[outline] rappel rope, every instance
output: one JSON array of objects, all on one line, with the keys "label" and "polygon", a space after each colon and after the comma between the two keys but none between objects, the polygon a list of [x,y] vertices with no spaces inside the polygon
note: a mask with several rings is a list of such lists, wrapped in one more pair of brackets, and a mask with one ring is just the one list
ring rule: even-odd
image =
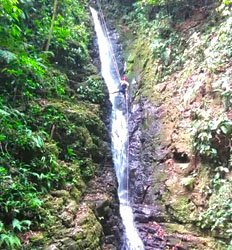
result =
[{"label": "rappel rope", "polygon": [[114,64],[114,66],[119,82],[121,81],[121,76],[119,70],[119,69],[116,58],[114,52],[109,34],[105,19],[100,3],[100,0],[97,0],[97,4],[98,2],[100,16],[102,20],[103,26],[105,30],[105,31],[108,41],[110,49],[110,50]]},{"label": "rappel rope", "polygon": [[127,118],[126,116],[127,120],[127,132],[128,130],[127,135],[127,147],[126,162],[126,173],[127,179],[126,177],[127,181],[127,204],[129,204],[129,156],[130,148],[129,133],[129,119],[128,104],[127,95],[125,99],[126,104]]},{"label": "rappel rope", "polygon": [[[113,48],[106,23],[104,15],[101,7],[100,0],[97,0],[98,5],[99,9],[100,17],[102,21],[106,36],[108,41],[111,54],[114,65],[115,71],[117,75],[119,82],[121,81],[121,77],[117,61]],[[128,134],[127,137],[127,144],[126,163],[126,180],[127,198],[127,204],[129,204],[129,153],[130,149],[129,136],[129,128],[128,124],[129,118],[128,104],[127,100],[127,96],[126,94],[125,100],[127,116],[126,115],[127,123]]]}]

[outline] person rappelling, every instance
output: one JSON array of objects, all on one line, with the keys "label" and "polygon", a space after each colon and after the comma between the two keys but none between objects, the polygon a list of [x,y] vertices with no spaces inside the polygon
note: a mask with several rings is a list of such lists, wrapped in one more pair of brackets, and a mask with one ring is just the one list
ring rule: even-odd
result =
[{"label": "person rappelling", "polygon": [[120,82],[119,92],[123,93],[124,95],[125,96],[129,87],[129,81],[128,83],[127,78],[125,75]]},{"label": "person rappelling", "polygon": [[119,90],[112,93],[110,94],[118,93],[122,93],[124,96],[126,102],[127,96],[127,91],[129,87],[129,81],[128,83],[127,78],[125,75],[120,82]]}]

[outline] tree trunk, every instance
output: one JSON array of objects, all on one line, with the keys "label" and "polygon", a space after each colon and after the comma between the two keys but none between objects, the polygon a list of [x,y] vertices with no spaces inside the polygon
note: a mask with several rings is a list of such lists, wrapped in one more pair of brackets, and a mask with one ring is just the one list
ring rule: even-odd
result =
[{"label": "tree trunk", "polygon": [[54,0],[53,13],[51,24],[50,30],[49,32],[48,39],[46,44],[45,51],[48,51],[49,49],[50,44],[52,36],[53,29],[56,16],[58,1],[59,0]]}]

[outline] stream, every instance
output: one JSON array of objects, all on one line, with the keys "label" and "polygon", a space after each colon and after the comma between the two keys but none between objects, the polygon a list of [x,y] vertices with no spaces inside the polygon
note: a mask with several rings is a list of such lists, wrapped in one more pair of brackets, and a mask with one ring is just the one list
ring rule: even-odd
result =
[{"label": "stream", "polygon": [[134,223],[133,212],[129,202],[128,181],[127,156],[128,131],[127,122],[127,110],[123,96],[121,93],[111,94],[118,90],[119,81],[115,69],[114,62],[112,56],[111,45],[107,37],[107,35],[99,18],[98,12],[94,9],[90,8],[94,22],[95,29],[97,36],[100,57],[101,65],[101,73],[104,79],[110,94],[110,99],[112,106],[111,129],[112,150],[114,166],[117,178],[118,186],[118,194],[120,205],[120,213],[125,230],[125,238],[122,250],[143,250],[144,247]]}]

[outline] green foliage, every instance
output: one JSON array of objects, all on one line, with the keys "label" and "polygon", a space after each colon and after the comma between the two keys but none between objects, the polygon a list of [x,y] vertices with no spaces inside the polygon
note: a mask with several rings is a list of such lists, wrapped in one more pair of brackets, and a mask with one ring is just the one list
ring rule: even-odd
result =
[{"label": "green foliage", "polygon": [[[11,232],[6,230],[2,221],[0,221],[0,247],[8,247],[8,249],[12,249],[12,250],[17,248],[21,246],[21,244],[20,240],[15,234]],[[17,228],[21,230],[18,231],[21,231],[24,226],[22,228],[22,224],[24,224],[28,226],[25,228],[29,228],[30,226],[30,221],[19,221],[15,220],[12,225],[13,228]]]},{"label": "green foliage", "polygon": [[202,228],[207,228],[215,232],[222,237],[230,238],[232,236],[231,227],[231,217],[232,213],[231,198],[232,186],[230,181],[225,179],[231,168],[231,163],[232,154],[231,150],[232,134],[232,122],[225,117],[222,116],[211,120],[206,119],[204,120],[197,120],[193,122],[192,134],[193,136],[193,145],[195,152],[201,156],[203,160],[210,162],[215,167],[210,171],[214,173],[214,175],[211,180],[211,185],[209,189],[209,194],[211,194],[208,205],[206,210],[200,214],[199,221],[200,219],[199,225]]},{"label": "green foliage", "polygon": [[232,183],[228,181],[225,181],[218,191],[217,191],[213,193],[209,200],[209,206],[207,210],[200,215],[200,220],[199,225],[203,228],[208,228],[212,231],[216,231],[216,232],[218,236],[231,238],[232,236],[232,230],[231,232],[232,225],[231,221],[232,211],[231,197],[232,191]]},{"label": "green foliage", "polygon": [[231,80],[229,74],[225,73],[225,75],[221,78],[212,84],[214,90],[212,91],[220,93],[220,95],[222,98],[225,111],[227,111],[232,108],[232,91],[230,81]]},{"label": "green foliage", "polygon": [[21,244],[20,239],[16,236],[15,235],[15,234],[9,232],[7,233],[1,234],[0,239],[0,246],[7,246],[8,248],[13,250],[14,249],[17,247],[17,248],[21,246]]},{"label": "green foliage", "polygon": [[194,185],[195,179],[193,176],[188,176],[190,177],[186,177],[181,180],[181,184],[187,187],[192,185],[193,183]]},{"label": "green foliage", "polygon": [[[168,74],[172,73],[174,71],[178,70],[183,63],[181,53],[184,48],[184,42],[171,26],[171,20],[170,16],[164,15],[161,13],[159,13],[153,22],[148,34],[151,39],[150,45],[150,49],[154,58],[158,59],[160,64],[164,64],[162,65],[167,68],[165,68],[165,73]],[[172,65],[170,68],[170,63]]]},{"label": "green foliage", "polygon": [[[99,137],[102,132],[102,123],[97,116],[85,107],[76,107],[72,110],[65,106],[49,105],[45,108],[32,104],[29,113],[30,119],[25,114],[1,104],[0,113],[2,125],[0,132],[0,201],[0,220],[4,222],[10,234],[16,233],[20,231],[28,230],[31,226],[35,227],[39,222],[43,221],[45,212],[44,208],[43,195],[53,188],[59,188],[76,185],[79,187],[81,178],[88,180],[93,176],[97,165],[94,161],[99,160],[101,150],[96,150],[100,145],[101,141]],[[59,147],[54,143],[50,142],[50,137],[46,130],[49,131],[53,124],[57,124],[54,135],[54,138],[60,146]],[[59,164],[58,157],[63,160],[76,163],[75,172],[64,164]],[[30,127],[29,123],[38,129],[34,132]],[[2,240],[8,245],[8,236]],[[3,214],[8,213],[7,219]],[[71,111],[67,113],[67,108]]]},{"label": "green foliage", "polygon": [[20,95],[25,101],[34,97],[36,94],[41,93],[41,90],[44,86],[45,70],[47,70],[47,66],[42,63],[42,58],[38,56],[31,57],[23,53],[19,54],[15,54],[10,52],[6,50],[0,50],[0,60],[3,59],[4,66],[2,69],[2,76],[4,80],[8,80],[1,85],[1,89],[5,94],[8,100],[14,95],[14,102]]},{"label": "green foliage", "polygon": [[91,101],[91,102],[100,104],[102,103],[104,99],[103,84],[102,80],[97,79],[89,78],[86,83],[85,85],[80,86],[77,90],[78,93],[81,99]]},{"label": "green foliage", "polygon": [[212,120],[197,120],[193,122],[192,132],[193,138],[193,147],[196,153],[201,155],[205,159],[209,159],[213,161],[216,165],[221,164],[226,167],[230,167],[231,163],[230,162],[230,147],[232,139],[232,122],[224,117],[223,116]]},{"label": "green foliage", "polygon": [[178,70],[183,66],[184,61],[182,55],[184,51],[186,43],[181,37],[179,33],[174,29],[173,22],[173,18],[165,9],[161,9],[155,13],[152,19],[149,18],[149,6],[137,3],[135,6],[135,10],[129,14],[128,22],[134,29],[139,27],[140,34],[147,43],[149,47],[152,57],[160,66],[160,70],[155,74],[156,81],[160,81],[164,80],[166,76]]},{"label": "green foliage", "polygon": [[232,4],[232,1],[230,0],[223,0],[222,3],[226,5],[228,5]]},{"label": "green foliage", "polygon": [[30,220],[24,220],[20,221],[16,219],[14,219],[12,223],[13,230],[14,229],[16,229],[21,232],[22,230],[26,230],[30,228],[31,222]]},{"label": "green foliage", "polygon": [[13,53],[9,51],[5,50],[1,50],[0,48],[0,57],[1,61],[4,61],[9,64],[11,62],[16,60],[17,58],[17,56]]},{"label": "green foliage", "polygon": [[19,24],[20,17],[23,15],[22,10],[17,6],[18,4],[18,0],[0,0],[0,22],[5,24],[2,26],[1,24],[0,33],[0,38],[5,38],[9,37],[13,39],[17,39],[20,38],[21,32],[21,30]]},{"label": "green foliage", "polygon": [[[62,76],[60,72],[56,72],[56,76],[49,77],[53,71],[47,60],[49,56],[52,62],[60,63],[69,68],[76,67],[81,67],[88,57],[89,29],[86,24],[88,19],[85,10],[86,6],[85,2],[80,3],[78,2],[72,3],[68,0],[59,2],[57,16],[54,27],[53,36],[50,48],[51,52],[41,52],[50,28],[51,18],[52,4],[42,0],[20,1],[1,0],[2,4],[0,10],[1,15],[0,22],[4,24],[0,30],[0,45],[1,83],[0,89],[14,105],[22,101],[26,103],[39,96],[61,96],[65,94],[66,90],[65,84],[67,79]],[[41,11],[35,12],[36,8]],[[12,102],[12,96],[14,97]]]},{"label": "green foliage", "polygon": [[[86,60],[88,56],[88,52],[87,48],[89,41],[89,33],[86,24],[87,19],[87,15],[85,11],[86,3],[77,1],[73,2],[69,0],[59,1],[58,6],[57,15],[55,20],[50,48],[50,50],[55,51],[53,61],[65,63],[65,65],[73,66],[77,65],[79,66]],[[42,48],[44,45],[45,37],[47,39],[50,28],[52,15],[48,15],[52,8],[51,3],[48,4],[42,1],[39,1],[39,8],[41,8],[40,16],[34,20],[32,20],[31,26],[35,27],[35,31],[30,31],[28,35],[32,38],[34,35],[37,41],[36,42],[38,47]],[[29,11],[34,11],[32,5]]]},{"label": "green foliage", "polygon": [[228,18],[227,18],[218,25],[213,27],[209,27],[202,42],[203,42],[202,47],[204,58],[205,58],[204,63],[205,65],[211,72],[216,73],[220,72],[221,70],[224,71],[224,68],[228,61],[232,56],[232,44],[231,46],[232,38],[231,34],[232,22],[231,11],[229,11]]},{"label": "green foliage", "polygon": [[[0,0],[0,124],[0,249],[19,249],[23,248],[17,235],[29,230],[36,230],[50,225],[51,212],[46,209],[45,197],[52,190],[57,189],[76,188],[80,197],[85,186],[82,179],[88,181],[93,174],[103,156],[103,149],[98,149],[101,145],[104,125],[99,118],[100,113],[97,105],[90,104],[84,105],[84,101],[88,100],[94,103],[101,103],[103,99],[103,89],[102,82],[90,77],[90,71],[85,75],[84,71],[87,67],[88,51],[90,32],[86,1],[74,1],[69,0],[59,1],[50,48],[47,52],[43,52],[51,23],[53,1],[41,0]],[[85,98],[76,92],[76,87],[71,84],[72,80],[81,82],[89,76],[87,92],[81,94],[89,97]],[[76,104],[79,99],[84,99],[81,105]]]}]

